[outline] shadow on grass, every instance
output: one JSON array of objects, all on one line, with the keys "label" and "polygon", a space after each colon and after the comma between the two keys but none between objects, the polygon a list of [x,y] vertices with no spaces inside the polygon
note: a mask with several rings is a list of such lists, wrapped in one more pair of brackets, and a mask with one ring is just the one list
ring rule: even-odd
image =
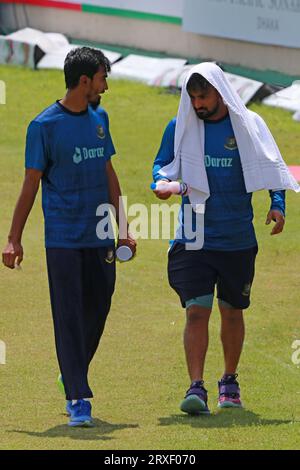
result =
[{"label": "shadow on grass", "polygon": [[11,430],[6,432],[24,434],[35,437],[45,438],[68,437],[72,439],[79,440],[101,440],[105,441],[114,439],[115,438],[109,435],[114,432],[119,430],[131,428],[136,428],[140,426],[137,424],[114,424],[97,419],[93,419],[94,426],[85,428],[79,427],[70,427],[66,424],[56,426],[42,432],[38,432],[22,430]]},{"label": "shadow on grass", "polygon": [[189,425],[192,427],[207,428],[205,429],[214,428],[228,428],[236,426],[248,427],[255,426],[267,426],[287,424],[293,422],[293,417],[291,420],[269,419],[265,419],[250,411],[243,409],[225,409],[209,415],[203,415],[193,416],[181,414],[164,417],[159,418],[159,426],[182,425]]}]

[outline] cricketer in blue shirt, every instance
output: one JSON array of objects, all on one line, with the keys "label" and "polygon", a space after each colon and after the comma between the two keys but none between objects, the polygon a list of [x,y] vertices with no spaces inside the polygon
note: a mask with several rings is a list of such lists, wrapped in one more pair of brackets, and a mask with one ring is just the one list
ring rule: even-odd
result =
[{"label": "cricketer in blue shirt", "polygon": [[[47,108],[30,123],[27,134],[25,163],[26,169],[23,187],[15,209],[7,244],[3,253],[3,263],[12,269],[21,263],[23,258],[22,235],[26,221],[34,202],[41,179],[42,183],[42,203],[45,221],[45,237],[47,268],[57,356],[60,370],[59,385],[64,392],[67,401],[65,410],[70,417],[68,425],[88,427],[93,424],[90,400],[94,396],[88,382],[89,365],[98,347],[110,308],[115,285],[115,241],[108,215],[110,205],[115,211],[117,224],[122,223],[118,244],[128,246],[134,255],[136,243],[129,233],[126,217],[121,201],[121,192],[118,178],[110,160],[115,151],[110,134],[107,113],[101,108],[96,111],[88,104],[99,103],[99,95],[108,90],[107,75],[110,70],[110,62],[101,51],[87,47],[72,49],[65,59],[64,72],[67,91],[65,97]],[[100,223],[102,230],[97,230]]]},{"label": "cricketer in blue shirt", "polygon": [[[199,147],[199,159],[203,157],[210,195],[206,200],[204,214],[196,214],[192,209],[185,185],[181,185],[183,195],[176,238],[168,253],[168,278],[170,286],[175,290],[186,313],[186,322],[183,338],[190,385],[180,405],[180,410],[190,415],[209,414],[208,395],[204,380],[205,360],[209,342],[209,321],[216,293],[221,319],[221,336],[224,358],[224,372],[218,383],[218,408],[243,407],[237,375],[237,370],[243,345],[245,329],[243,311],[250,306],[251,289],[255,273],[255,261],[258,250],[253,224],[252,194],[246,191],[240,156],[230,117],[233,108],[237,133],[244,125],[240,111],[247,113],[240,99],[226,79],[221,69],[215,63],[202,63],[189,70],[182,88],[177,122],[189,132],[189,146],[193,146],[194,133],[199,132],[198,126],[193,126],[198,117],[202,122],[204,133],[204,154]],[[155,181],[163,179],[158,171],[174,160],[174,146],[176,122],[174,118],[167,126],[153,166],[153,177]],[[271,191],[271,208],[267,215],[266,224],[273,222],[272,235],[281,233],[284,227],[285,191]],[[172,191],[158,184],[153,191],[159,199],[168,199]],[[187,149],[187,140],[181,139],[181,152]],[[200,230],[203,245],[196,240]],[[193,162],[196,166],[197,147],[195,148]],[[183,128],[178,127],[179,135]],[[193,225],[194,237],[190,225]],[[185,215],[192,213],[192,218]],[[167,176],[169,168],[164,171]]]}]

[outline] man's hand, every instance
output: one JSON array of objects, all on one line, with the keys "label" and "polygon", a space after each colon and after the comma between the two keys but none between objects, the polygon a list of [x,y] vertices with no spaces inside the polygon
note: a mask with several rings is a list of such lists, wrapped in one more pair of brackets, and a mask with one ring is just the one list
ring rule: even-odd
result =
[{"label": "man's hand", "polygon": [[167,200],[173,193],[170,191],[165,191],[167,190],[160,191],[159,188],[159,183],[161,180],[161,182],[165,181],[169,182],[169,180],[160,179],[157,183],[157,187],[153,192],[156,196],[158,198],[162,200]]},{"label": "man's hand", "polygon": [[21,243],[17,242],[9,241],[2,253],[2,258],[3,264],[7,267],[11,269],[14,269],[15,267],[20,265],[23,259],[23,249]]},{"label": "man's hand", "polygon": [[118,242],[117,246],[128,246],[131,250],[134,256],[136,252],[136,242],[132,235],[131,235],[129,231],[127,234],[127,238],[119,239]]},{"label": "man's hand", "polygon": [[276,222],[271,232],[271,235],[280,234],[283,230],[285,222],[285,218],[279,210],[270,210],[268,214],[267,213],[266,225],[269,225],[272,221]]},{"label": "man's hand", "polygon": [[169,199],[169,198],[172,194],[172,192],[167,192],[163,191],[165,192],[160,191],[157,189],[153,191],[157,198],[162,199],[160,200],[164,200]]}]

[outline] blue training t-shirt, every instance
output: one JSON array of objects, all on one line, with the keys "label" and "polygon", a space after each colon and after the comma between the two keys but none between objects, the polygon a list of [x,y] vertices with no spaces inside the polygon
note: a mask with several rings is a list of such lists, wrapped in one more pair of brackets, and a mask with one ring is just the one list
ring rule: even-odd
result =
[{"label": "blue training t-shirt", "polygon": [[[206,202],[204,221],[204,243],[203,248],[209,250],[232,251],[246,249],[256,246],[257,244],[253,223],[252,194],[246,192],[240,157],[229,115],[218,121],[205,121],[205,164],[210,191],[210,196]],[[153,166],[153,176],[155,182],[163,177],[157,172],[163,167],[174,159],[174,142],[176,119],[174,118],[168,125],[163,136],[162,142]],[[188,196],[183,196],[179,217],[179,226],[176,236],[178,242],[185,243],[194,241],[185,236],[184,206],[190,203]],[[272,202],[271,209],[278,209],[284,213],[284,191],[270,192]],[[192,218],[192,231],[196,231],[196,217],[193,211]]]},{"label": "blue training t-shirt", "polygon": [[27,169],[36,169],[43,172],[42,181],[42,203],[45,222],[45,247],[83,248],[107,246],[113,244],[111,239],[100,240],[96,233],[96,227],[101,219],[96,213],[97,207],[101,204],[109,203],[108,185],[106,171],[106,163],[115,152],[114,146],[109,131],[109,123],[107,113],[100,107],[96,112],[89,106],[86,111],[75,113],[68,110],[57,101],[47,108],[30,123],[27,133],[25,159],[25,165]]}]

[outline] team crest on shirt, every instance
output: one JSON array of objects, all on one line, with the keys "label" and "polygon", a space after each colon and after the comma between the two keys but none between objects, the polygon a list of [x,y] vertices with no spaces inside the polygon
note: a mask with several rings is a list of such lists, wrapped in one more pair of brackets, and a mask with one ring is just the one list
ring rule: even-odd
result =
[{"label": "team crest on shirt", "polygon": [[246,283],[244,286],[242,293],[243,296],[247,296],[247,298],[250,294],[251,288],[251,283]]},{"label": "team crest on shirt", "polygon": [[236,150],[237,148],[237,144],[236,140],[234,136],[230,137],[228,137],[225,142],[224,147],[229,150]]},{"label": "team crest on shirt", "polygon": [[105,261],[110,264],[113,262],[115,257],[114,256],[114,251],[112,249],[108,249],[106,256]]},{"label": "team crest on shirt", "polygon": [[104,139],[105,137],[105,133],[104,128],[100,125],[98,125],[97,128],[97,135],[100,139]]}]

